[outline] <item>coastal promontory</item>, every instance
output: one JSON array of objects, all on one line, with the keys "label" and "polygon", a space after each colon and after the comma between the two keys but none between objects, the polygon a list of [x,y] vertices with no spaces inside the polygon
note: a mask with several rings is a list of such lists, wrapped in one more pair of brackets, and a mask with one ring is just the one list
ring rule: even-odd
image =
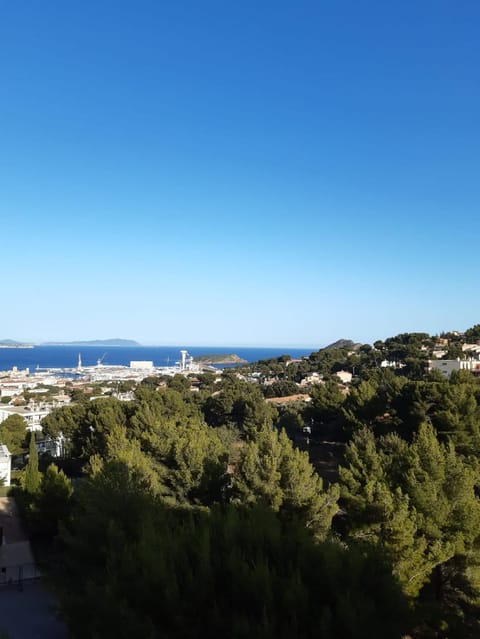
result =
[{"label": "coastal promontory", "polygon": [[195,362],[200,364],[211,365],[240,364],[247,363],[247,360],[243,359],[235,354],[204,354],[206,355],[201,355],[194,358]]}]

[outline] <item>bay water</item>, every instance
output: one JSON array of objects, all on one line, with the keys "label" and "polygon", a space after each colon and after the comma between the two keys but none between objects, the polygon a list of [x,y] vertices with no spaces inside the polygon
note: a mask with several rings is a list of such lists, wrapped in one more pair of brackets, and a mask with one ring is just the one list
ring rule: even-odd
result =
[{"label": "bay water", "polygon": [[172,366],[181,359],[180,350],[185,350],[194,357],[205,355],[235,354],[248,362],[254,362],[259,360],[272,358],[287,354],[294,359],[310,354],[316,348],[289,348],[285,347],[271,348],[256,348],[228,346],[223,347],[193,346],[111,346],[107,347],[97,346],[74,346],[70,345],[60,346],[41,345],[30,348],[0,348],[0,370],[9,370],[15,366],[19,369],[29,368],[32,373],[38,368],[72,368],[77,366],[79,353],[83,366],[94,366],[100,360],[103,365],[121,365],[128,366],[130,361],[137,360],[153,361],[154,366]]}]

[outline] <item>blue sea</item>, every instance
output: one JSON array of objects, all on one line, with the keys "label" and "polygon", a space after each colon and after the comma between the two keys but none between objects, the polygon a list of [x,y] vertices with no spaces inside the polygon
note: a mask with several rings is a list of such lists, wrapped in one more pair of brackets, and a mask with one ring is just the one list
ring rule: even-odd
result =
[{"label": "blue sea", "polygon": [[9,370],[14,366],[20,369],[29,368],[31,373],[37,368],[72,368],[77,366],[79,353],[83,366],[94,366],[100,359],[104,365],[123,365],[128,366],[131,360],[142,360],[153,361],[154,366],[172,366],[180,360],[180,350],[185,348],[192,357],[208,354],[235,354],[249,362],[254,362],[260,359],[266,359],[288,354],[295,359],[309,354],[316,349],[282,348],[209,347],[159,346],[112,347],[86,346],[36,346],[28,349],[20,349],[0,348],[0,370]]}]

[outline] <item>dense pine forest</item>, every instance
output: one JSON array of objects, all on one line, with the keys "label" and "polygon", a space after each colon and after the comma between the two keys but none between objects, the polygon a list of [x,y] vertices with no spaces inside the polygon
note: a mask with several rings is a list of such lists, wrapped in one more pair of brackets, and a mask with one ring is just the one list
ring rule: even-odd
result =
[{"label": "dense pine forest", "polygon": [[480,381],[471,371],[459,370],[448,377],[428,368],[428,360],[442,347],[445,360],[470,356],[463,346],[480,341],[480,325],[463,334],[449,333],[436,337],[421,333],[406,333],[368,346],[342,341],[296,362],[285,356],[212,373],[147,378],[134,388],[131,402],[105,396],[91,401],[88,394],[75,391],[74,402],[47,415],[42,424],[45,435],[66,437],[66,456],[54,462],[44,455],[39,460],[31,437],[29,458],[16,495],[40,561],[60,601],[62,613],[74,637],[194,638],[219,636],[273,638],[369,639],[378,638],[452,639],[480,637]]}]

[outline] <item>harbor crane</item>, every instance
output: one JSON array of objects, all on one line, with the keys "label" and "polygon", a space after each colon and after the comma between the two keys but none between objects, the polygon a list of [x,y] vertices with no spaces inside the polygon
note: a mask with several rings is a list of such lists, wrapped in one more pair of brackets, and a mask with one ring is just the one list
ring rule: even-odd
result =
[{"label": "harbor crane", "polygon": [[106,351],[102,356],[102,357],[97,359],[97,366],[100,367],[102,365],[103,361],[105,358],[107,354]]}]

